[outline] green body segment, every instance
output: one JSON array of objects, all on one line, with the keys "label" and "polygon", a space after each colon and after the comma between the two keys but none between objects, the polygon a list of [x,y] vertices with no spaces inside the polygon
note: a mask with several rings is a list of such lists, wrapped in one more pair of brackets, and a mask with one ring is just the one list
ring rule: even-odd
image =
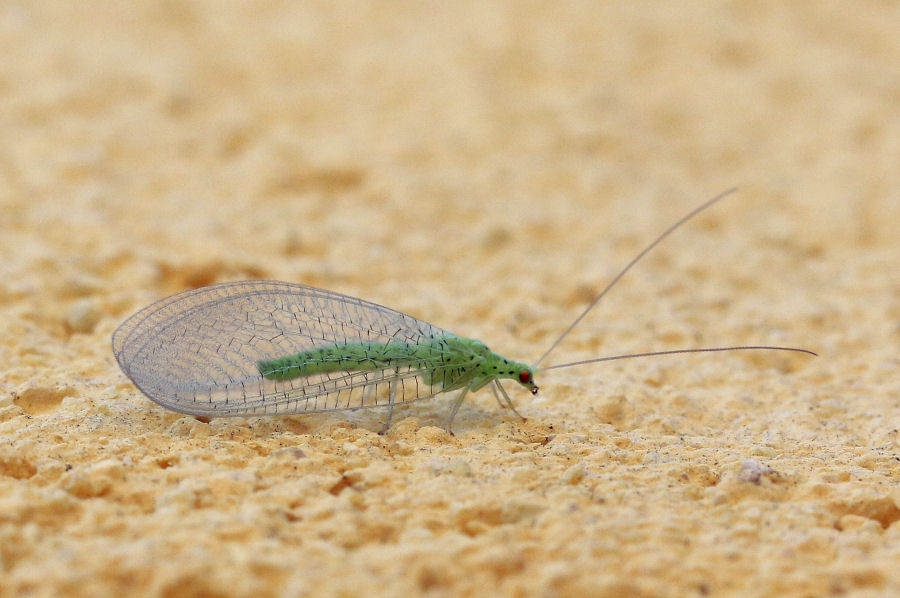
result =
[{"label": "green body segment", "polygon": [[[438,386],[445,391],[467,387],[471,390],[477,390],[492,380],[512,377],[528,388],[533,387],[532,367],[512,361],[494,353],[480,341],[452,335],[445,335],[423,342],[414,343],[393,341],[387,343],[355,342],[325,346],[270,360],[257,361],[259,371],[266,379],[284,381],[323,373],[386,370],[397,368],[415,368],[425,383],[431,386]],[[527,382],[522,372],[527,372]]]}]

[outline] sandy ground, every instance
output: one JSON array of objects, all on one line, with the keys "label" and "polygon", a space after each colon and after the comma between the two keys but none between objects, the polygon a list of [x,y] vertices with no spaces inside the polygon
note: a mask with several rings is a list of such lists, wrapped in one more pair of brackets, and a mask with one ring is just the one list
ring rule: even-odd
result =
[{"label": "sandy ground", "polygon": [[[555,3],[30,2],[7,0],[0,5],[0,588],[5,596],[400,596],[746,596],[900,595],[900,357],[900,249],[900,10],[895,2]],[[538,373],[539,396],[508,385],[524,423],[482,390],[464,403],[450,436],[443,428],[453,397],[443,396],[399,410],[388,434],[378,435],[384,411],[202,421],[163,409],[145,398],[120,371],[110,349],[110,335],[129,314],[163,296],[215,282],[264,277],[304,283],[366,298],[482,341],[508,357],[533,362],[628,259],[689,209],[734,184],[741,190],[673,235],[630,273],[545,363],[630,352],[728,344],[782,344],[817,350],[818,359],[784,353],[736,353],[637,360]]]}]

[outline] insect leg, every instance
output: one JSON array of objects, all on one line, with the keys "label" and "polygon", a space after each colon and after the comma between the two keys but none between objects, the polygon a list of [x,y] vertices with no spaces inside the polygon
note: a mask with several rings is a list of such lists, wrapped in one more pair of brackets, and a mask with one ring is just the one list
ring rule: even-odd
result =
[{"label": "insect leg", "polygon": [[[507,407],[508,407],[520,418],[524,421],[527,419],[519,413],[514,406],[508,394],[498,380],[494,380],[494,384],[492,387],[494,394],[498,401],[499,404],[500,400],[500,397],[497,392],[497,388],[502,394],[504,399]],[[502,402],[500,406],[503,406]]]},{"label": "insect leg", "polygon": [[460,392],[457,396],[451,410],[446,429],[453,436],[452,428],[452,424],[458,411],[466,396],[469,390],[468,386],[463,386]]},{"label": "insect leg", "polygon": [[395,381],[389,383],[389,391],[388,412],[387,417],[382,429],[379,433],[382,435],[386,433],[391,425],[393,409],[394,408],[397,385],[398,383]]},{"label": "insect leg", "polygon": [[491,385],[491,389],[494,396],[501,408],[506,408],[509,404],[504,404],[497,390],[496,385],[496,380],[495,383]]},{"label": "insect leg", "polygon": [[375,389],[376,384],[370,384],[364,387],[362,401],[360,405],[364,407],[368,405],[371,399]]}]

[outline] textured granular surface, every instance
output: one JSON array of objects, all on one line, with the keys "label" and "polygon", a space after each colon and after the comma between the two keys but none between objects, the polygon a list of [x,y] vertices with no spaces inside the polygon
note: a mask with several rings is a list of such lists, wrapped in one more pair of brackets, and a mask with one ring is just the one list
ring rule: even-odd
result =
[{"label": "textured granular surface", "polygon": [[[0,10],[0,596],[553,596],[900,595],[900,253],[896,233],[900,220],[900,10],[895,2],[557,3],[31,2],[8,0]],[[638,265],[547,360],[547,364],[629,352],[737,344],[778,344],[816,349],[821,357],[761,352],[661,357],[537,373],[540,395],[508,387],[524,422],[483,391],[469,395],[448,435],[449,395],[396,410],[389,433],[378,435],[385,412],[201,420],[164,410],[141,395],[115,364],[109,338],[124,318],[158,298],[216,282],[265,278],[318,286],[391,306],[522,361],[533,362],[630,258],[663,229],[700,202],[736,184],[741,190],[679,231]]]}]

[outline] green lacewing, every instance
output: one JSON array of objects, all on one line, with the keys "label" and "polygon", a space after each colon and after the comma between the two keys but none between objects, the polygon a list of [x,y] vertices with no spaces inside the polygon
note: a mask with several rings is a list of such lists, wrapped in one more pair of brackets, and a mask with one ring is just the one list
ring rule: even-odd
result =
[{"label": "green lacewing", "polygon": [[245,281],[224,283],[183,292],[157,302],[132,315],[112,335],[113,352],[122,370],[145,395],[164,407],[187,414],[206,417],[280,415],[362,409],[381,406],[387,408],[386,431],[395,406],[456,391],[447,425],[448,432],[466,393],[490,386],[497,400],[519,415],[500,380],[510,379],[537,395],[536,372],[613,360],[669,354],[745,350],[777,350],[816,354],[804,349],[760,345],[682,349],[610,356],[548,366],[538,366],[637,262],[678,227],[735,190],[731,188],[703,204],[672,225],[629,262],[533,365],[498,355],[478,340],[461,337],[424,321],[368,301],[308,286],[274,281]]}]

